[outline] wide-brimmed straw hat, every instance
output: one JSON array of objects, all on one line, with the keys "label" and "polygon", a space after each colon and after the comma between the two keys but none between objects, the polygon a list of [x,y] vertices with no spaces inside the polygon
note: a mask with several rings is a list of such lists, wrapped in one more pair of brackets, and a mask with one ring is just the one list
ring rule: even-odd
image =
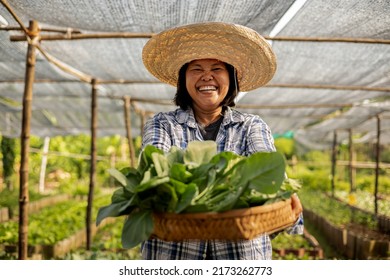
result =
[{"label": "wide-brimmed straw hat", "polygon": [[249,91],[262,86],[269,82],[272,78],[276,70],[276,57],[267,41],[255,31],[247,27],[235,24],[216,22],[207,22],[176,27],[162,32],[152,37],[144,46],[142,55],[143,63],[150,73],[163,82],[176,86],[177,84],[179,70],[185,64],[194,60],[201,59],[216,59],[225,62],[234,66],[237,71],[238,80],[241,91]]}]

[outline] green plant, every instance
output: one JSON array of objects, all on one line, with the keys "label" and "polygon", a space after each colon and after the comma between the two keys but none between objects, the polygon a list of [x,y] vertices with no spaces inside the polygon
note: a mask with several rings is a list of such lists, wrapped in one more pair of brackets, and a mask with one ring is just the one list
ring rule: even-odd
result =
[{"label": "green plant", "polygon": [[1,140],[1,148],[3,167],[3,174],[4,180],[8,189],[12,190],[13,188],[13,177],[15,172],[14,165],[15,167],[16,153],[16,143],[15,139],[3,136]]},{"label": "green plant", "polygon": [[[85,201],[79,201],[73,200],[57,204],[57,205],[45,208],[39,212],[29,216],[29,223],[28,228],[29,232],[28,237],[28,241],[30,245],[51,245],[70,236],[85,227],[86,203]],[[18,232],[18,221],[8,221],[10,222],[0,223],[0,244],[17,244]],[[106,204],[109,200],[109,196],[103,196],[95,199],[93,206],[93,216],[95,216],[98,208]]]},{"label": "green plant", "polygon": [[275,140],[275,144],[276,150],[284,154],[287,159],[291,159],[295,151],[295,143],[293,139],[283,138],[278,138],[276,139]]}]

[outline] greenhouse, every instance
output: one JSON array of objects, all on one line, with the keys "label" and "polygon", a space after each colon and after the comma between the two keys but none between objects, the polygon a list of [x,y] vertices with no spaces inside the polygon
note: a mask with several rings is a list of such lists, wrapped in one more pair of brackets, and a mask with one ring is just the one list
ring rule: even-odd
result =
[{"label": "greenhouse", "polygon": [[121,178],[107,170],[138,167],[142,158],[141,144],[145,122],[157,113],[175,110],[176,87],[161,82],[149,73],[143,64],[142,51],[148,41],[163,30],[192,23],[219,22],[239,24],[255,30],[267,40],[276,56],[277,68],[272,80],[263,87],[238,94],[235,107],[239,111],[260,116],[270,127],[277,148],[286,158],[286,174],[301,185],[298,193],[304,209],[305,230],[303,235],[278,234],[272,241],[272,259],[296,259],[389,260],[390,253],[390,1],[336,0],[235,1],[231,0],[156,0],[144,1],[86,0],[82,1],[42,0],[0,0],[0,174],[0,260],[23,259],[57,260],[72,259],[140,259],[139,246],[129,249],[122,247],[121,238],[124,218],[110,218],[95,226],[98,209],[109,204]]}]

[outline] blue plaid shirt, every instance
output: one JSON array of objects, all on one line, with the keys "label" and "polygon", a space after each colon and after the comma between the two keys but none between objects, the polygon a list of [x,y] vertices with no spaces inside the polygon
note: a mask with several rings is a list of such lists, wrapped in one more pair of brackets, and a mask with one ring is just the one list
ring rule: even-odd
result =
[{"label": "blue plaid shirt", "polygon": [[[176,259],[197,260],[205,259],[207,252],[211,253],[211,258],[223,260],[234,259],[248,260],[261,259],[272,259],[272,249],[270,236],[263,234],[251,240],[244,240],[235,242],[220,240],[191,240],[180,242],[168,242],[157,239],[151,239],[143,243],[141,247],[142,257],[145,259],[167,259],[172,260]],[[274,141],[270,130],[268,126],[261,118],[256,115],[242,113],[229,107],[225,111],[224,118],[220,127],[216,140],[218,152],[227,151],[232,151],[239,155],[247,156],[259,151],[275,151]],[[143,138],[143,148],[147,145],[153,145],[167,152],[168,152],[173,145],[185,149],[190,141],[198,140],[200,141],[204,140],[194,116],[192,109],[185,110],[177,109],[175,111],[159,113],[152,118],[148,120],[145,126]],[[302,214],[295,224],[287,231],[292,234],[303,234],[303,218]]]}]

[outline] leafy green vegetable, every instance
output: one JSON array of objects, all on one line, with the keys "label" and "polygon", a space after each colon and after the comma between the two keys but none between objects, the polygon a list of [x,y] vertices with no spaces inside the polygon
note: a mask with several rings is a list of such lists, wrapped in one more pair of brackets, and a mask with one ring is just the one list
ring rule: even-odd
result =
[{"label": "leafy green vegetable", "polygon": [[232,152],[225,152],[217,153],[216,143],[212,141],[194,141],[189,143],[187,149],[182,150],[174,146],[167,154],[153,146],[146,146],[141,154],[138,168],[125,168],[119,171],[114,169],[108,171],[120,184],[121,188],[113,193],[111,204],[100,208],[97,217],[97,226],[104,218],[128,215],[122,233],[122,243],[125,248],[130,248],[149,238],[153,231],[153,212],[189,213],[204,212],[218,212],[264,204],[287,198],[294,192],[298,190],[299,185],[285,178],[285,160],[280,152],[260,152],[246,157],[240,156]]}]

